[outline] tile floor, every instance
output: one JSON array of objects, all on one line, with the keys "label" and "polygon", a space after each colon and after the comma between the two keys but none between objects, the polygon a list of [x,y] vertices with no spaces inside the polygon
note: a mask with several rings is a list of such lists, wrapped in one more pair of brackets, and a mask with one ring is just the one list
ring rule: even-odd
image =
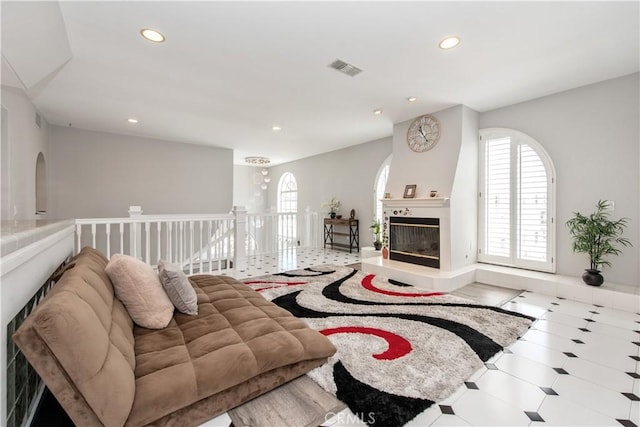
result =
[{"label": "tile floor", "polygon": [[[612,309],[529,292],[525,292],[502,305],[506,308],[539,318],[523,337],[490,360],[450,397],[434,405],[410,422],[408,426],[480,426],[497,425],[520,426],[640,426],[640,314]],[[269,274],[294,268],[331,263],[343,265],[359,262],[359,255],[339,251],[300,249],[279,255],[266,255],[249,260],[247,269],[232,274],[239,278]],[[347,410],[328,420],[325,426],[347,426],[362,425]],[[226,414],[204,425],[208,426],[229,425]]]}]

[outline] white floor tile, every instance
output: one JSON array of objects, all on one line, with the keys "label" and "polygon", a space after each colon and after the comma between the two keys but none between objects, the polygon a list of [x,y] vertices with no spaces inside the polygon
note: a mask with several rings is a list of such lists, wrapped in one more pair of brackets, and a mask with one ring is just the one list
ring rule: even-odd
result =
[{"label": "white floor tile", "polygon": [[610,348],[603,346],[596,342],[589,342],[591,343],[577,345],[572,352],[580,358],[615,369],[626,372],[630,372],[636,369],[637,362],[628,356],[632,355],[637,355],[637,349],[632,353],[624,353],[616,352],[616,348]]},{"label": "white floor tile", "polygon": [[640,402],[634,401],[636,402],[632,402],[631,408],[630,415],[628,419],[637,425],[640,425]]},{"label": "white floor tile", "polygon": [[471,425],[482,426],[529,426],[530,420],[522,410],[484,392],[477,390],[469,390],[454,403],[453,407],[455,414]]},{"label": "white floor tile", "polygon": [[547,311],[547,309],[534,305],[518,301],[520,299],[515,297],[515,299],[503,305],[502,308],[512,311],[530,316],[537,318],[541,318]]},{"label": "white floor tile", "polygon": [[468,426],[473,425],[467,422],[456,415],[442,414],[431,426],[449,427],[464,426]]},{"label": "white floor tile", "polygon": [[540,319],[534,323],[533,328],[534,329],[542,331],[566,338],[570,339],[579,338],[579,336],[583,334],[583,331],[573,326],[567,325],[560,323],[555,322],[545,319]]},{"label": "white floor tile", "polygon": [[582,406],[560,396],[547,396],[538,411],[538,413],[545,421],[545,423],[532,423],[532,425],[563,426],[615,426],[620,425],[615,419],[594,411],[589,408]]},{"label": "white floor tile", "polygon": [[517,378],[505,372],[497,370],[490,370],[477,381],[480,391],[485,392],[525,411],[536,411],[546,395],[540,388],[530,383]]},{"label": "white floor tile", "polygon": [[639,347],[632,342],[632,341],[610,336],[593,333],[584,333],[580,339],[588,345],[595,345],[606,348],[609,352],[622,353],[627,355],[636,354]]},{"label": "white floor tile", "polygon": [[[626,320],[634,322],[635,321],[640,321],[640,315],[634,312],[628,311],[619,310],[607,307],[596,307],[594,310],[600,313],[601,316],[603,316],[620,319],[621,320]],[[597,319],[598,315],[593,319]]]},{"label": "white floor tile", "polygon": [[591,304],[582,303],[566,299],[562,300],[559,300],[557,306],[554,306],[550,309],[554,312],[572,316],[582,318],[590,318],[594,315],[590,311],[595,311],[595,307]]},{"label": "white floor tile", "polygon": [[532,329],[523,335],[521,339],[555,350],[562,352],[571,352],[576,345],[577,344],[570,339],[559,336],[542,331]]},{"label": "white floor tile", "polygon": [[519,301],[533,305],[545,308],[551,308],[553,302],[557,302],[559,301],[556,297],[547,295],[538,294],[533,292],[526,291],[522,294],[524,298],[519,298]]},{"label": "white floor tile", "polygon": [[541,317],[544,319],[555,322],[571,326],[578,328],[584,328],[589,322],[582,317],[578,317],[556,312],[547,312]]},{"label": "white floor tile", "polygon": [[412,420],[405,424],[406,427],[421,427],[433,425],[436,420],[443,415],[438,404],[434,404],[429,408],[421,413]]},{"label": "white floor tile", "polygon": [[619,392],[615,392],[600,386],[570,375],[560,375],[553,388],[563,399],[569,400],[581,406],[588,408],[612,418],[617,419],[626,419],[630,413],[631,407],[631,401]]},{"label": "white floor tile", "polygon": [[[624,328],[613,326],[600,321],[596,321],[588,325],[587,329],[588,329],[594,333],[608,336],[625,340],[630,342],[633,341],[640,341],[640,334],[632,330]],[[593,319],[598,319],[597,314]],[[640,331],[640,324],[638,324],[638,328]]]},{"label": "white floor tile", "polygon": [[635,321],[611,316],[607,315],[595,315],[593,319],[599,322],[604,323],[613,326],[629,330],[636,330],[639,328],[640,324]]},{"label": "white floor tile", "polygon": [[563,368],[571,375],[609,389],[615,392],[633,392],[633,378],[622,371],[591,362],[580,358],[570,358]]},{"label": "white floor tile", "polygon": [[553,368],[561,368],[565,363],[568,357],[561,352],[530,342],[519,340],[511,346],[509,348],[513,353],[540,363]]},{"label": "white floor tile", "polygon": [[231,420],[227,413],[223,413],[217,417],[202,424],[201,423],[199,427],[227,427],[231,424]]},{"label": "white floor tile", "polygon": [[548,366],[516,354],[504,354],[495,364],[500,370],[508,373],[515,377],[541,387],[551,387],[557,378],[559,374]]}]

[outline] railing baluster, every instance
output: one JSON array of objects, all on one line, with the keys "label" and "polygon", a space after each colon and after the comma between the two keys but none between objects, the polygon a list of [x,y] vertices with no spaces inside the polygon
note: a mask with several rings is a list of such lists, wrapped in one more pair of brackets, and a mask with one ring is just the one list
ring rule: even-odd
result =
[{"label": "railing baluster", "polygon": [[189,221],[189,270],[189,274],[192,275],[193,273],[193,249],[194,231],[193,227],[194,223],[193,221]]},{"label": "railing baluster", "polygon": [[157,252],[156,256],[158,260],[162,259],[161,248],[161,228],[162,224],[159,220],[156,224],[156,230],[157,248]]},{"label": "railing baluster", "polygon": [[213,272],[212,271],[212,248],[211,241],[213,237],[211,232],[212,226],[212,222],[210,219],[208,222],[207,243],[207,252],[209,267],[209,273]]},{"label": "railing baluster", "polygon": [[76,240],[77,242],[76,249],[75,253],[77,254],[81,249],[81,243],[82,225],[80,224],[76,224]]},{"label": "railing baluster", "polygon": [[95,249],[97,249],[96,244],[96,224],[92,224],[91,226],[92,240],[92,247]]},{"label": "railing baluster", "polygon": [[121,222],[119,225],[120,239],[120,253],[123,254],[124,254],[124,223]]},{"label": "railing baluster", "polygon": [[111,256],[110,240],[111,232],[111,223],[107,223],[105,233],[106,231],[107,249],[106,254],[107,258],[110,258]]},{"label": "railing baluster", "polygon": [[184,238],[183,240],[184,234],[184,221],[180,221],[179,224],[179,263],[182,267],[184,260]]},{"label": "railing baluster", "polygon": [[172,246],[173,241],[172,237],[173,229],[173,222],[168,222],[167,234],[168,250],[168,258],[169,262],[173,262],[173,244]]},{"label": "railing baluster", "polygon": [[146,263],[150,265],[151,264],[150,259],[150,237],[151,223],[149,222],[145,222],[145,255]]},{"label": "railing baluster", "polygon": [[203,226],[203,222],[201,219],[199,222],[199,273],[202,274],[203,266],[203,259],[202,261],[203,256],[202,252],[204,248],[203,247],[203,232],[204,234]]}]

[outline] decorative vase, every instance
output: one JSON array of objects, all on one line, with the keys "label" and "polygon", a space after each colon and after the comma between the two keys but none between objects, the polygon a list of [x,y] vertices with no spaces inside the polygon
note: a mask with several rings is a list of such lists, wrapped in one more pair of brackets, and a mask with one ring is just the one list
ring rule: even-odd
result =
[{"label": "decorative vase", "polygon": [[594,269],[586,269],[582,276],[583,281],[588,285],[594,286],[598,286],[602,285],[604,281],[604,277],[600,274],[600,270]]},{"label": "decorative vase", "polygon": [[376,251],[381,249],[382,245],[383,244],[379,241],[375,241],[374,243],[374,247]]},{"label": "decorative vase", "polygon": [[333,219],[337,218],[336,217],[336,213],[335,212],[331,212],[330,214],[330,218]]},{"label": "decorative vase", "polygon": [[382,255],[383,259],[388,259],[389,255],[388,249],[386,246],[382,248]]}]

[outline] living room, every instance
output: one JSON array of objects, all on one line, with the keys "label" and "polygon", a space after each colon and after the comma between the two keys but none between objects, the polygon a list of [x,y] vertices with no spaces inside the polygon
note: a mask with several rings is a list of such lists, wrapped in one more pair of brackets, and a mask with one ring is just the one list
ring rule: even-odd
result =
[{"label": "living room", "polygon": [[[470,4],[415,3],[403,5],[337,4],[270,5],[202,3],[183,19],[193,19],[191,30],[180,43],[171,39],[189,27],[188,21],[169,24],[175,4],[165,4],[154,19],[165,19],[166,44],[150,44],[136,33],[150,23],[138,23],[133,35],[124,35],[115,23],[122,14],[152,13],[121,4],[55,3],[2,4],[2,220],[124,218],[130,206],[141,206],[145,214],[226,214],[234,206],[246,206],[251,213],[277,209],[280,177],[291,172],[297,183],[297,209],[325,214],[321,204],[336,196],[341,202],[340,214],[347,217],[353,208],[360,223],[360,247],[374,243],[368,227],[376,216],[374,190],[381,166],[390,159],[389,179],[384,193],[401,200],[406,185],[417,184],[415,199],[428,198],[432,189],[451,201],[450,241],[453,253],[449,271],[476,264],[478,248],[478,130],[503,127],[524,133],[542,145],[555,170],[553,274],[577,278],[588,265],[584,255],[573,253],[571,237],[564,225],[576,211],[591,212],[599,199],[615,202],[612,216],[630,218],[624,233],[631,241],[603,272],[607,282],[633,289],[640,287],[640,160],[637,2],[560,4],[553,15],[546,4]],[[415,36],[393,17],[392,11],[413,24],[423,13],[433,22],[458,13],[454,29],[427,32],[433,39],[428,64],[417,58],[426,78],[416,80],[411,71]],[[324,68],[283,78],[276,59],[290,58],[300,46],[324,38],[328,43],[317,50]],[[439,119],[441,138],[433,149],[417,154],[407,146],[407,127],[423,114]],[[247,83],[244,89],[217,76],[207,83],[201,76],[186,78],[190,66],[210,73],[218,64],[255,53],[254,69],[243,63],[229,69]],[[494,42],[502,32],[484,34],[471,24],[475,18],[469,10],[509,22],[508,30],[522,29],[522,38],[500,47]],[[250,49],[256,40],[233,26],[249,15],[248,24],[279,35],[271,50]],[[46,162],[46,213],[37,212],[35,166],[39,152]],[[215,27],[214,23],[226,30],[193,51],[185,48],[201,28]],[[361,76],[345,76],[326,66],[336,58],[351,60],[364,69]],[[447,52],[437,48],[437,42],[450,32],[461,33],[461,45]],[[269,183],[256,176],[264,168],[246,165],[245,157],[267,156]],[[301,35],[288,46],[276,29],[285,22],[288,33]],[[144,83],[156,73],[169,83],[152,87]],[[302,88],[314,85],[314,80],[332,83],[332,100],[324,83],[306,93]],[[370,22],[357,31],[357,17],[361,6]],[[277,89],[254,101],[252,96],[271,84]],[[169,49],[174,69],[167,69],[162,47]],[[151,68],[150,77],[126,67]],[[337,35],[333,39],[321,32],[332,26]],[[261,24],[258,15],[274,18],[270,25]],[[308,59],[302,55],[292,68],[303,67]],[[529,15],[549,21],[541,23],[518,17]],[[318,104],[324,111],[302,108],[307,104]],[[479,48],[476,34],[491,46]],[[539,35],[539,27],[548,27],[550,36]],[[28,28],[36,28],[36,37],[26,37]],[[619,297],[637,305],[637,290],[633,298]],[[228,109],[210,100],[219,96]],[[221,56],[205,57],[217,47]]]}]

